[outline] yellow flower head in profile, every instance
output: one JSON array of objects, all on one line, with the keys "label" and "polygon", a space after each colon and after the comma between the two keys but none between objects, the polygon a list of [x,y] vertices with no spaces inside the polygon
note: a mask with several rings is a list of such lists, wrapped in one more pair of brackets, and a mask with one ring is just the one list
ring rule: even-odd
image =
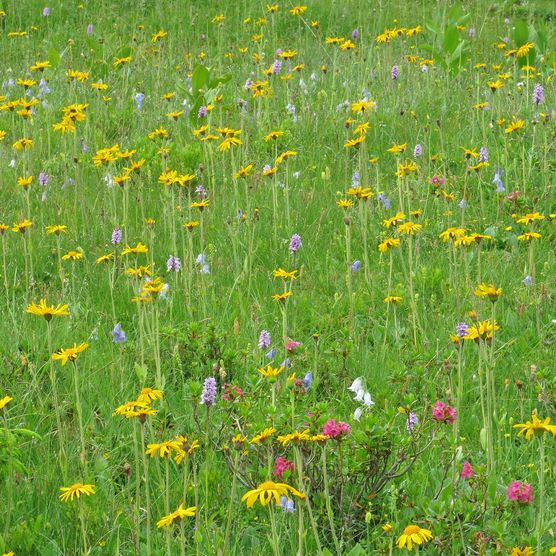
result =
[{"label": "yellow flower head in profile", "polygon": [[248,442],[251,444],[259,444],[270,438],[275,432],[276,434],[276,429],[271,427],[265,429],[259,433],[253,436],[253,438]]},{"label": "yellow flower head in profile", "polygon": [[194,517],[196,513],[197,508],[195,506],[184,509],[183,504],[180,504],[178,508],[173,512],[167,515],[160,519],[157,523],[157,528],[167,527],[172,525],[174,522],[178,522],[187,517]]},{"label": "yellow flower head in profile", "polygon": [[464,228],[452,227],[448,228],[440,234],[439,233],[439,238],[446,242],[451,240],[455,240],[464,237],[466,232]]},{"label": "yellow flower head in profile", "polygon": [[408,525],[404,530],[396,542],[398,548],[405,548],[409,551],[412,551],[414,544],[419,546],[420,545],[431,540],[433,536],[431,531],[415,525]]},{"label": "yellow flower head in profile", "polygon": [[142,289],[142,293],[147,295],[158,294],[162,293],[166,289],[166,284],[158,277],[147,281],[143,284]]},{"label": "yellow flower head in profile", "polygon": [[190,203],[190,208],[197,208],[201,211],[209,205],[210,201],[205,199],[205,200],[194,202]]},{"label": "yellow flower head in profile", "polygon": [[367,112],[371,111],[376,108],[376,102],[372,100],[368,99],[364,99],[359,101],[352,103],[351,108],[353,113],[360,113]]},{"label": "yellow flower head in profile", "polygon": [[393,154],[399,154],[405,152],[405,151],[407,147],[407,143],[402,143],[404,144],[395,144],[386,151]]},{"label": "yellow flower head in profile", "polygon": [[66,233],[67,231],[67,226],[65,225],[51,225],[44,228],[46,229],[46,233],[50,235],[51,234],[59,235],[62,233]]},{"label": "yellow flower head in profile", "polygon": [[284,371],[284,366],[278,367],[273,367],[269,364],[266,368],[264,367],[258,369],[258,372],[266,378],[275,378]]},{"label": "yellow flower head in profile", "polygon": [[246,502],[247,507],[251,508],[258,499],[262,506],[267,506],[273,499],[277,506],[280,506],[280,497],[285,496],[289,499],[291,499],[290,495],[293,495],[302,500],[306,498],[305,494],[298,491],[294,488],[284,483],[276,483],[272,481],[265,481],[256,488],[247,492],[242,498],[242,502]]},{"label": "yellow flower head in profile", "polygon": [[161,390],[155,389],[148,387],[142,389],[138,396],[137,401],[141,403],[149,403],[155,400],[161,400],[163,393]]},{"label": "yellow flower head in profile", "polygon": [[402,297],[398,296],[388,296],[384,298],[384,302],[388,304],[397,304],[401,302],[402,301]]},{"label": "yellow flower head in profile", "polygon": [[292,442],[302,442],[311,441],[310,429],[306,429],[300,432],[298,431],[285,435],[281,435],[277,437],[278,442],[279,442],[284,446]]},{"label": "yellow flower head in profile", "polygon": [[114,253],[108,253],[97,258],[96,260],[96,264],[99,264],[108,262],[114,258]]},{"label": "yellow flower head in profile", "polygon": [[518,547],[513,547],[510,556],[533,556],[534,552],[532,548],[528,546],[526,546],[522,548]]},{"label": "yellow flower head in profile", "polygon": [[71,250],[66,254],[62,256],[62,260],[67,261],[65,260],[70,260],[74,261],[79,260],[83,258],[83,253],[79,251]]},{"label": "yellow flower head in profile", "polygon": [[95,493],[95,485],[76,483],[68,487],[61,487],[60,489],[61,493],[59,497],[60,501],[66,502],[73,501],[74,498],[79,499],[81,495],[89,496]]},{"label": "yellow flower head in profile", "polygon": [[544,215],[543,215],[538,212],[533,212],[535,213],[528,213],[516,220],[517,223],[522,224],[528,225],[532,222],[539,220],[543,220],[545,218]]},{"label": "yellow flower head in profile", "polygon": [[526,123],[522,120],[516,120],[514,119],[505,129],[505,134],[509,134],[524,128]]},{"label": "yellow flower head in profile", "polygon": [[267,141],[274,140],[275,140],[284,135],[285,132],[281,131],[271,131],[264,137],[264,141],[269,142]]},{"label": "yellow flower head in profile", "polygon": [[6,396],[0,399],[0,411],[2,411],[8,404],[8,403],[12,401],[14,399],[11,397],[6,395]]},{"label": "yellow flower head in profile", "polygon": [[378,248],[379,252],[384,253],[385,253],[394,248],[399,247],[400,243],[400,239],[394,238],[386,238],[384,241],[379,244]]},{"label": "yellow flower head in profile", "polygon": [[234,174],[234,178],[237,179],[239,178],[248,176],[252,170],[254,166],[253,164],[249,164],[246,166],[241,166],[239,170]]},{"label": "yellow flower head in profile", "polygon": [[519,436],[525,433],[526,440],[531,440],[535,436],[542,436],[546,432],[550,432],[556,438],[556,425],[550,425],[551,421],[550,417],[546,417],[542,422],[535,413],[533,413],[530,421],[528,421],[522,424],[515,424],[514,428],[520,429],[518,435]]},{"label": "yellow flower head in profile", "polygon": [[517,239],[521,241],[528,241],[537,240],[541,238],[541,234],[536,232],[525,232],[525,233],[518,236]]},{"label": "yellow flower head in profile", "polygon": [[474,292],[475,296],[480,297],[486,297],[494,302],[502,295],[502,288],[497,288],[492,284],[488,284],[482,283],[475,288]]},{"label": "yellow flower head in profile", "polygon": [[287,271],[281,268],[280,268],[273,270],[273,276],[277,278],[290,279],[297,279],[297,276],[298,270]]},{"label": "yellow flower head in profile", "polygon": [[185,223],[184,222],[183,227],[186,229],[190,231],[199,226],[201,222],[197,221],[190,221]]},{"label": "yellow flower head in profile", "polygon": [[128,245],[123,249],[121,254],[123,255],[134,254],[147,253],[148,251],[148,247],[140,242],[134,247],[131,247]]},{"label": "yellow flower head in profile", "polygon": [[27,307],[26,312],[35,315],[44,317],[47,321],[51,320],[53,316],[69,316],[68,308],[68,304],[62,304],[55,306],[48,306],[46,299],[41,299],[38,304],[32,303]]},{"label": "yellow flower head in profile", "polygon": [[178,443],[179,447],[176,449],[176,453],[174,457],[174,461],[179,464],[184,460],[186,455],[191,456],[195,450],[200,448],[200,444],[198,440],[189,440],[186,436],[180,435],[174,440]]},{"label": "yellow flower head in profile", "polygon": [[499,330],[500,328],[496,321],[492,322],[489,319],[484,321],[480,321],[475,325],[469,327],[467,335],[462,338],[467,341],[473,340],[477,341],[481,339],[488,341],[492,340],[495,331]]},{"label": "yellow flower head in profile", "polygon": [[12,228],[12,231],[16,233],[25,233],[27,229],[31,227],[33,225],[32,221],[26,219],[22,221],[14,224]]},{"label": "yellow flower head in profile", "polygon": [[146,455],[150,455],[152,459],[157,455],[162,458],[166,458],[171,456],[172,451],[177,451],[181,449],[180,442],[174,439],[160,443],[155,443],[147,445]]},{"label": "yellow flower head in profile", "polygon": [[397,212],[394,216],[388,219],[383,220],[383,226],[387,228],[394,226],[396,226],[403,221],[406,217],[405,213],[401,212]]},{"label": "yellow flower head in profile", "polygon": [[423,226],[419,224],[412,222],[405,222],[397,227],[397,232],[401,234],[410,235],[414,235],[421,230]]},{"label": "yellow flower head in profile", "polygon": [[58,350],[52,355],[52,359],[61,361],[62,366],[66,365],[68,361],[74,362],[77,358],[79,353],[83,352],[90,345],[87,343],[82,343],[78,345],[74,343],[73,347]]},{"label": "yellow flower head in profile", "polygon": [[293,292],[291,291],[287,291],[282,293],[272,295],[272,299],[275,301],[286,301],[287,298],[292,296],[293,294]]}]

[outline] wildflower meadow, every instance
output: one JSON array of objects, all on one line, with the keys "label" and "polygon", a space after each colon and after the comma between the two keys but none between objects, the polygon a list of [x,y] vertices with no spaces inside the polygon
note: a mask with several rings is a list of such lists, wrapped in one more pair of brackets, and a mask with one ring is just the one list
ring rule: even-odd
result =
[{"label": "wildflower meadow", "polygon": [[0,494],[0,552],[3,556],[150,555],[242,555],[349,556],[406,554],[543,556],[556,553],[556,257],[556,53],[556,4],[550,0],[309,0],[305,3],[201,0],[0,0]]}]

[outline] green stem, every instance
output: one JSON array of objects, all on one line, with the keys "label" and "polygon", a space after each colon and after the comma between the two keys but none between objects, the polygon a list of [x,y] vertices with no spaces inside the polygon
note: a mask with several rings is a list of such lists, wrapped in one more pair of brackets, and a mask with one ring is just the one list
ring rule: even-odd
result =
[{"label": "green stem", "polygon": [[335,528],[334,521],[334,516],[333,511],[330,500],[330,496],[328,476],[327,470],[326,451],[326,446],[324,446],[322,456],[322,464],[324,484],[324,491],[326,504],[327,514],[333,540],[337,555],[341,555],[341,551],[340,544],[338,540]]},{"label": "green stem", "polygon": [[145,439],[144,426],[145,425],[141,424],[141,450],[142,454],[143,470],[145,482],[145,489],[146,501],[145,505],[146,509],[146,515],[147,521],[146,528],[147,550],[147,554],[151,554],[151,525],[150,502],[149,476],[145,448]]}]

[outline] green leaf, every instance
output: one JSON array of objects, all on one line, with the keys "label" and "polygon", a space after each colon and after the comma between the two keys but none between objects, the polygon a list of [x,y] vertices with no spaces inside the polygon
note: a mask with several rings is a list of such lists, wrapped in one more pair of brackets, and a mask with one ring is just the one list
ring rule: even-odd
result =
[{"label": "green leaf", "polygon": [[138,378],[140,382],[140,384],[144,384],[146,382],[147,374],[148,371],[146,366],[144,365],[139,365],[138,363],[134,363],[134,368],[136,375]]},{"label": "green leaf", "polygon": [[513,38],[515,42],[518,47],[528,42],[529,36],[529,29],[526,21],[522,20],[518,20],[515,24],[515,28],[513,34]]},{"label": "green leaf", "polygon": [[116,59],[117,58],[126,58],[132,55],[132,51],[131,47],[127,46],[126,46],[119,49],[115,52],[113,57]]},{"label": "green leaf", "polygon": [[487,447],[487,432],[485,428],[481,428],[480,433],[480,443],[484,451],[486,451]]},{"label": "green leaf", "polygon": [[443,49],[445,53],[453,53],[456,49],[458,45],[459,39],[459,33],[455,27],[450,27],[445,29],[444,36],[443,45]]},{"label": "green leaf", "polygon": [[218,86],[218,85],[227,83],[231,78],[231,74],[227,74],[220,77],[217,77],[210,80],[208,84],[208,89],[212,89]]},{"label": "green leaf", "polygon": [[196,98],[199,95],[199,91],[204,89],[208,86],[210,76],[210,72],[208,68],[204,66],[199,64],[195,64],[192,75],[192,86],[193,94]]},{"label": "green leaf", "polygon": [[55,48],[51,47],[48,52],[48,60],[53,68],[57,67],[60,63],[61,57],[59,53]]}]

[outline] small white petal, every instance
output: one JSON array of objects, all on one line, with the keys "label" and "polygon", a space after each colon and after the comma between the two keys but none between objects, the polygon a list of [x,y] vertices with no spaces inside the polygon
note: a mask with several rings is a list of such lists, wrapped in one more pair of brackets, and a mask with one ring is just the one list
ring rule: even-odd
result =
[{"label": "small white petal", "polygon": [[359,421],[363,412],[363,408],[361,407],[359,407],[355,410],[354,415],[354,419],[358,421]]},{"label": "small white petal", "polygon": [[358,390],[354,399],[354,401],[361,402],[364,400],[365,392],[366,391],[362,388]]},{"label": "small white petal", "polygon": [[349,390],[355,393],[356,393],[362,388],[363,384],[363,382],[362,377],[357,377],[359,378],[356,378],[348,389]]},{"label": "small white petal", "polygon": [[371,398],[371,394],[368,392],[366,392],[364,398],[363,402],[365,406],[370,407],[374,405],[374,403]]}]

